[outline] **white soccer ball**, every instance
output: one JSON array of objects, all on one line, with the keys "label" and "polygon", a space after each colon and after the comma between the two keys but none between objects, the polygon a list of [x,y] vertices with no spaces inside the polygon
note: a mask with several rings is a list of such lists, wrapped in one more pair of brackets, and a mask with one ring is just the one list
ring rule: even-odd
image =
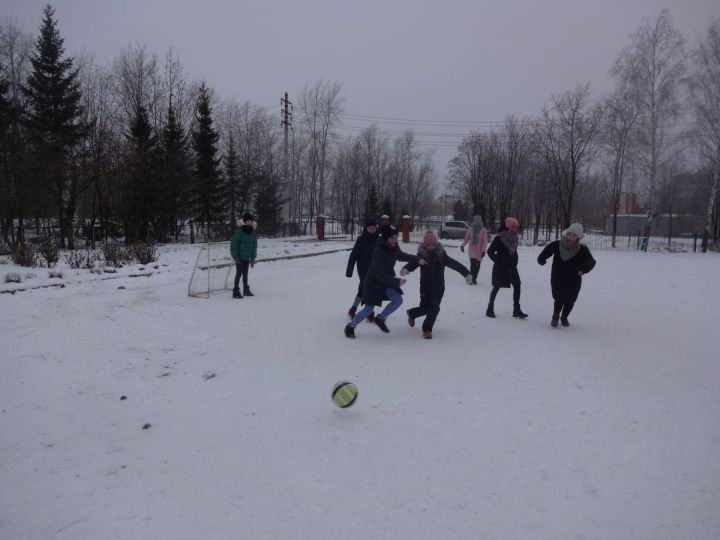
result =
[{"label": "white soccer ball", "polygon": [[357,387],[352,382],[346,381],[340,381],[334,385],[331,394],[332,401],[337,406],[341,408],[347,408],[353,405],[357,399],[358,393]]}]

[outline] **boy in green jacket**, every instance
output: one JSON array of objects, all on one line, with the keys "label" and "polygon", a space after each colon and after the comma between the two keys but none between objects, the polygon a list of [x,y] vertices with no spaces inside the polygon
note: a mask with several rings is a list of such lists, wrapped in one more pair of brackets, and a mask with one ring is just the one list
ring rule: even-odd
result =
[{"label": "boy in green jacket", "polygon": [[[244,293],[245,296],[254,296],[249,287],[248,282],[248,272],[250,267],[254,266],[257,252],[257,234],[253,226],[254,216],[248,212],[243,215],[244,225],[236,229],[231,240],[231,255],[236,265],[236,273],[234,281],[233,298],[242,298]],[[243,279],[243,293],[241,294],[239,288],[239,282],[241,275]]]}]

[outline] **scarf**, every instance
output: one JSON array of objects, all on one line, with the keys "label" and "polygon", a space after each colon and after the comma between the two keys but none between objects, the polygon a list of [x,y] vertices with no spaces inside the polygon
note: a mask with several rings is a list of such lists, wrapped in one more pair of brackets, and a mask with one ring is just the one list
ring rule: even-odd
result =
[{"label": "scarf", "polygon": [[506,247],[511,255],[515,254],[518,246],[519,238],[517,232],[512,232],[506,229],[499,233],[500,238],[502,242]]},{"label": "scarf", "polygon": [[568,241],[566,237],[562,237],[559,241],[559,252],[560,256],[563,261],[567,261],[573,257],[577,254],[580,248],[580,244],[579,240],[574,244]]},{"label": "scarf", "polygon": [[482,222],[478,223],[473,223],[472,226],[472,231],[471,244],[476,245],[478,244],[479,238],[479,233],[483,227],[483,226]]},{"label": "scarf", "polygon": [[244,233],[249,234],[253,232],[254,228],[252,225],[243,225],[242,224],[241,229]]},{"label": "scarf", "polygon": [[442,245],[438,242],[437,247],[433,250],[428,250],[425,246],[421,245],[418,248],[417,256],[420,258],[425,259],[428,263],[433,262],[440,257],[444,253],[444,249]]}]

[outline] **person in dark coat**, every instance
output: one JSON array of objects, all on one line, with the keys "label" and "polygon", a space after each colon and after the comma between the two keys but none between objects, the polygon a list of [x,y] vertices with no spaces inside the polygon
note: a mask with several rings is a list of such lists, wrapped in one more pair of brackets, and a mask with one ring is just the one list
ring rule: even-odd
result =
[{"label": "person in dark coat", "polygon": [[402,252],[398,245],[398,231],[389,225],[381,228],[380,237],[373,252],[371,262],[364,280],[362,298],[363,307],[347,325],[344,330],[346,337],[355,339],[354,328],[372,312],[375,306],[381,306],[384,300],[391,300],[379,315],[374,318],[374,322],[384,333],[390,333],[386,323],[386,318],[402,305],[402,291],[400,287],[407,281],[403,278],[399,278],[395,276],[394,268],[396,261],[415,262],[421,264],[425,263],[412,255]]},{"label": "person in dark coat", "polygon": [[[251,213],[244,213],[243,218],[244,225],[236,229],[231,240],[231,255],[236,265],[236,274],[234,279],[233,298],[243,298],[243,296],[254,296],[249,287],[248,282],[248,278],[249,268],[254,266],[257,253],[257,233],[253,225],[254,217]],[[241,294],[239,288],[239,282],[241,275],[243,280],[243,293]]]},{"label": "person in dark coat", "polygon": [[[407,310],[408,322],[410,327],[415,327],[415,319],[425,316],[422,326],[422,336],[426,339],[432,339],[432,330],[440,310],[440,306],[445,290],[445,279],[444,275],[446,266],[461,274],[469,285],[473,285],[473,277],[469,270],[462,264],[449,256],[433,231],[427,231],[424,236],[422,244],[418,248],[417,257],[427,262],[421,267],[420,276],[420,305]],[[400,275],[404,276],[418,268],[418,263],[410,262],[401,269]]]},{"label": "person in dark coat", "polygon": [[572,310],[579,294],[582,283],[582,276],[592,270],[596,263],[588,248],[580,243],[583,233],[583,228],[581,224],[575,223],[564,231],[562,239],[550,243],[542,250],[537,260],[540,265],[544,265],[549,257],[553,257],[551,272],[551,287],[554,306],[551,322],[551,327],[557,327],[559,322],[565,327],[569,326],[568,316]]},{"label": "person in dark coat", "polygon": [[[373,218],[367,218],[364,229],[362,234],[358,236],[351,252],[349,256],[346,271],[346,277],[351,278],[353,273],[353,269],[357,266],[357,271],[359,278],[358,292],[351,307],[348,311],[348,316],[352,320],[355,316],[362,299],[363,282],[372,258],[372,254],[377,243],[378,236],[377,225],[377,221]],[[368,317],[371,322],[375,321],[372,313]]]},{"label": "person in dark coat", "polygon": [[521,311],[520,302],[521,282],[517,268],[518,262],[517,248],[519,240],[518,232],[519,224],[515,217],[507,217],[504,222],[504,228],[496,235],[486,253],[493,262],[492,279],[492,288],[486,312],[486,317],[495,318],[494,307],[494,302],[500,288],[506,288],[513,287],[513,317],[522,319],[526,319],[528,315]]}]

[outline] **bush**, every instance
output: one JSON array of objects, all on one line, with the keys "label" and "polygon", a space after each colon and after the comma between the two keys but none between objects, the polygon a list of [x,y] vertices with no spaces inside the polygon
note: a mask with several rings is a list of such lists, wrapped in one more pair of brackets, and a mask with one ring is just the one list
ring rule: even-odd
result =
[{"label": "bush", "polygon": [[121,245],[116,243],[108,243],[103,246],[103,255],[105,262],[119,268],[124,264],[130,262],[132,259],[128,249]]},{"label": "bush", "polygon": [[95,262],[101,259],[98,252],[91,250],[85,250],[77,249],[64,256],[66,263],[73,269],[85,268],[86,269],[91,269],[95,267]]},{"label": "bush", "polygon": [[19,245],[18,245],[12,255],[13,262],[20,266],[33,267],[37,266],[37,260],[38,256],[34,247],[28,243],[24,243]]},{"label": "bush", "polygon": [[45,261],[46,267],[51,268],[57,264],[59,257],[57,246],[51,238],[47,237],[42,240],[39,245],[39,250],[40,254]]},{"label": "bush", "polygon": [[53,278],[57,278],[62,279],[63,277],[63,272],[59,270],[50,270],[48,273],[48,277],[52,279]]},{"label": "bush", "polygon": [[6,274],[4,279],[5,283],[21,283],[22,281],[22,277],[19,273],[11,272],[7,274]]},{"label": "bush", "polygon": [[132,253],[134,257],[139,263],[144,264],[148,264],[154,262],[158,259],[157,246],[153,244],[148,245],[144,244],[136,244],[132,246]]}]

